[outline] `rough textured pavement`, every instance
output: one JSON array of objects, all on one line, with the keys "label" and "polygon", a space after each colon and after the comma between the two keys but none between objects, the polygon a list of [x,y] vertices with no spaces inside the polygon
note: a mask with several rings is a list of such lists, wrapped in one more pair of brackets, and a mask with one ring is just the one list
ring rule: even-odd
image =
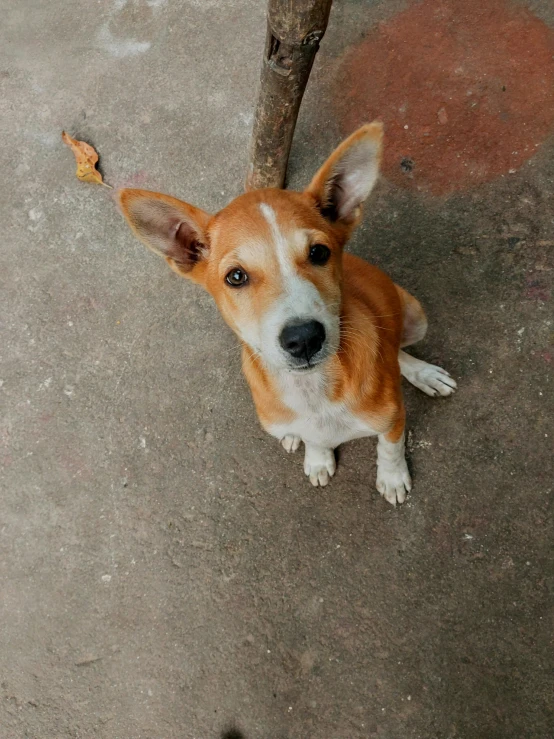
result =
[{"label": "rough textured pavement", "polygon": [[[454,398],[436,402],[406,386],[414,491],[404,506],[393,511],[375,492],[375,442],[363,439],[341,448],[338,476],[322,491],[304,481],[300,456],[290,458],[259,427],[240,369],[238,345],[206,295],[176,276],[132,238],[106,189],[77,182],[71,153],[59,142],[62,129],[97,146],[107,182],[164,190],[208,209],[218,209],[242,189],[265,24],[263,3],[253,0],[75,0],[3,0],[0,30],[0,130],[2,239],[0,585],[0,734],[2,738],[209,739],[233,724],[249,739],[378,737],[382,739],[548,739],[554,734],[552,506],[553,329],[552,284],[554,142],[552,66],[548,61],[554,17],[549,0],[492,3],[497,35],[474,42],[472,15],[487,3],[438,1],[431,21],[428,2],[349,0],[336,3],[302,110],[291,160],[291,187],[301,187],[354,121],[383,113],[392,152],[351,249],[381,266],[422,301],[431,319],[428,337],[414,353],[447,367],[460,382]],[[476,96],[475,117],[456,115],[467,92]],[[383,59],[383,67],[368,86],[363,60]],[[484,49],[497,50],[504,65],[492,78]],[[426,86],[425,56],[445,69]],[[402,85],[384,73],[404,55]],[[530,41],[512,50],[514,28]],[[464,167],[433,153],[454,151]],[[443,167],[452,167],[452,188]]]}]

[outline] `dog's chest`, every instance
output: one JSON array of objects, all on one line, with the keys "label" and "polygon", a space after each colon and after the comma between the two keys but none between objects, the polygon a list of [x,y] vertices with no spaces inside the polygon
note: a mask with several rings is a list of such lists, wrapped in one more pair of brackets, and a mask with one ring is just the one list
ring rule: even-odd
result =
[{"label": "dog's chest", "polygon": [[364,419],[354,414],[344,402],[333,402],[327,396],[325,388],[325,378],[319,373],[315,372],[304,376],[290,373],[282,377],[280,383],[280,397],[283,403],[295,413],[295,419],[285,424],[274,424],[268,431],[280,439],[289,434],[299,436],[303,441],[328,448],[333,448],[347,441],[377,433]]}]

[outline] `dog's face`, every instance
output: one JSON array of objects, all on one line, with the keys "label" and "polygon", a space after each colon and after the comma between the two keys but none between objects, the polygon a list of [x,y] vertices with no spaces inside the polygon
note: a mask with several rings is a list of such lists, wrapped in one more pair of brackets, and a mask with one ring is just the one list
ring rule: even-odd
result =
[{"label": "dog's face", "polygon": [[122,209],[136,235],[156,252],[164,256],[174,271],[200,284],[213,296],[226,322],[270,369],[305,372],[325,361],[337,351],[340,338],[341,268],[342,248],[360,216],[360,207],[375,183],[381,151],[382,126],[375,123],[363,127],[340,146],[315,176],[307,190],[302,193],[271,189],[250,192],[237,198],[214,216],[168,196],[139,190],[122,190],[119,195]]},{"label": "dog's face", "polygon": [[262,190],[243,195],[214,217],[208,230],[211,255],[208,260],[204,284],[215,300],[224,318],[246,344],[274,369],[308,370],[326,359],[338,349],[339,331],[341,264],[341,243],[308,198],[298,193],[275,190]]}]

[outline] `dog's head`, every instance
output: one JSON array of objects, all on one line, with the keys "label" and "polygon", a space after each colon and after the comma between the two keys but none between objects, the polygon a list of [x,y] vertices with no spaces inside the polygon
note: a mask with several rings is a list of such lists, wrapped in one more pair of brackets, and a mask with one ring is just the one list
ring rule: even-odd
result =
[{"label": "dog's head", "polygon": [[214,216],[175,198],[142,190],[124,189],[119,195],[122,210],[136,235],[151,249],[164,257],[174,271],[202,285],[214,298],[225,320],[242,340],[271,368],[305,371],[318,365],[337,351],[340,338],[341,277],[342,248],[360,219],[362,205],[377,180],[382,144],[382,125],[373,123],[361,128],[341,144],[316,174],[306,191],[301,193],[274,189],[259,190],[243,194]]}]

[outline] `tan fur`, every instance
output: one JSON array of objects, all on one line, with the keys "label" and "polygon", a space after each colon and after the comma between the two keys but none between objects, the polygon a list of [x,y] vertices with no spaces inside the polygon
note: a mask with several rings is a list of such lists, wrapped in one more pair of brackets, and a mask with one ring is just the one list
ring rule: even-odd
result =
[{"label": "tan fur", "polygon": [[[344,254],[342,258],[343,271],[341,321],[341,344],[339,350],[326,369],[329,397],[334,401],[344,401],[355,413],[364,417],[379,433],[389,433],[403,414],[403,405],[398,358],[403,326],[403,309],[396,286],[381,270],[350,254]],[[290,413],[281,402],[262,363],[251,358],[251,354],[246,346],[243,352],[243,368],[252,392],[257,411],[264,426],[281,423],[290,418]],[[423,311],[414,297],[408,296],[419,308],[423,317]]]},{"label": "tan fur", "polygon": [[[249,336],[259,336],[262,318],[279,308],[288,291],[289,272],[318,297],[316,303],[339,328],[337,349],[319,368],[321,399],[368,430],[357,435],[379,434],[382,469],[403,463],[404,407],[401,388],[400,348],[422,339],[428,323],[418,301],[391,281],[383,272],[357,257],[343,253],[343,247],[361,216],[361,205],[375,180],[381,155],[382,125],[375,123],[363,127],[340,145],[318,172],[304,193],[270,189],[250,192],[239,197],[214,216],[168,196],[137,190],[123,190],[120,194],[121,207],[134,232],[150,248],[164,256],[173,270],[203,286],[214,298],[224,318],[243,342],[243,368],[262,425],[272,433],[295,422],[297,414],[283,396],[283,377],[250,342]],[[306,439],[306,472],[314,484],[327,484],[319,466],[313,473],[317,449]],[[430,394],[435,393],[421,380],[423,363],[405,355],[406,377]],[[332,254],[325,267],[315,266],[307,257],[312,244],[323,244]],[[410,481],[405,468],[404,483],[393,492],[378,478],[378,487],[390,502],[402,501]],[[238,267],[248,273],[248,285],[238,288],[229,287],[225,275]],[[334,462],[326,461],[329,476],[334,473]]]}]

